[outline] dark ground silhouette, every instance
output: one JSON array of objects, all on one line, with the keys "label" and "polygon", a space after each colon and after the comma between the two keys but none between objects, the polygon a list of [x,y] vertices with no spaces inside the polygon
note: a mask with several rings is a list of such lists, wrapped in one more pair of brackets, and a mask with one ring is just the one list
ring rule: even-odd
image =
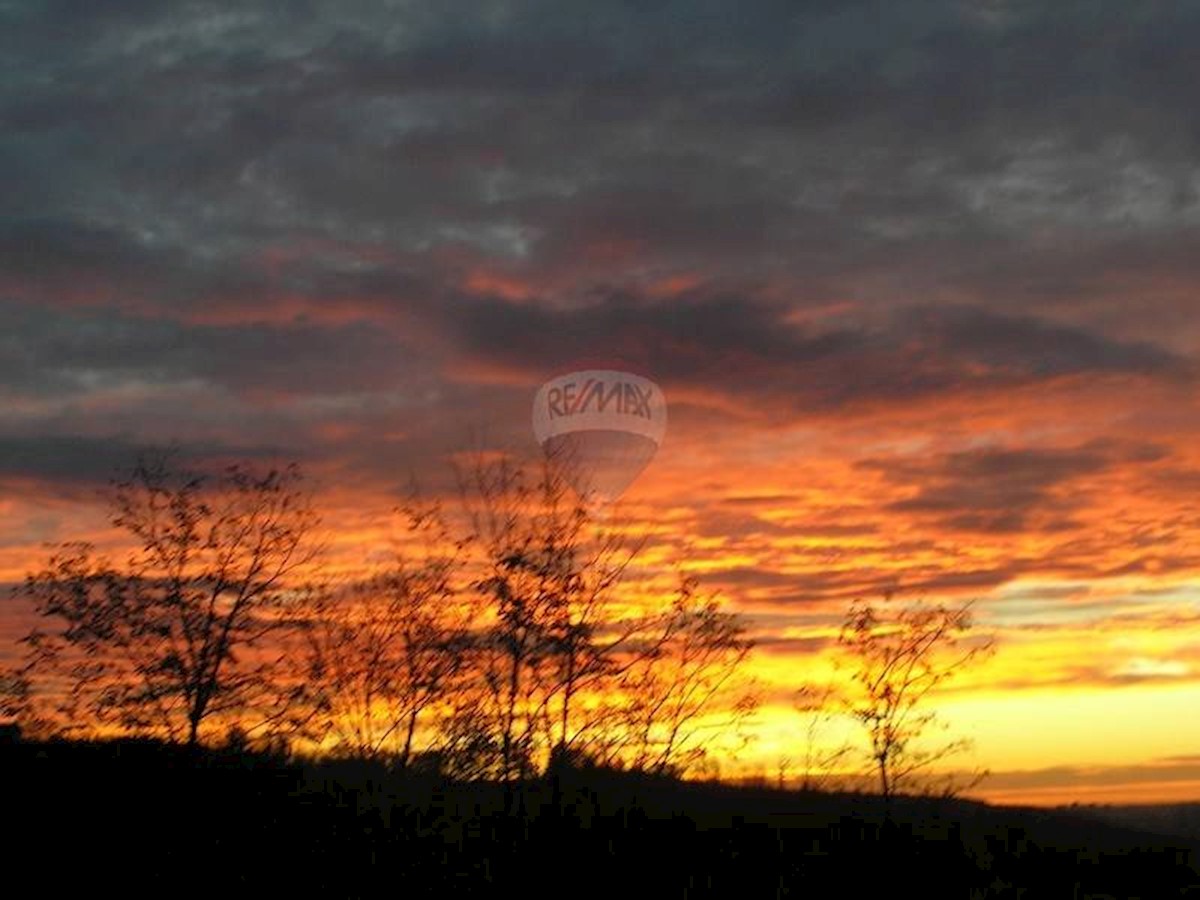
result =
[{"label": "dark ground silhouette", "polygon": [[570,769],[510,791],[497,784],[452,784],[429,773],[390,771],[387,766],[333,760],[307,761],[231,749],[194,751],[142,741],[86,743],[8,741],[0,749],[3,761],[7,880],[25,880],[52,896],[77,888],[115,890],[121,895],[283,895],[335,897],[492,896],[513,890],[533,896],[706,897],[840,897],[1065,898],[1200,897],[1200,840],[1135,830],[1082,814],[994,807],[968,801],[897,798],[889,821],[878,797],[699,784],[606,771]]}]

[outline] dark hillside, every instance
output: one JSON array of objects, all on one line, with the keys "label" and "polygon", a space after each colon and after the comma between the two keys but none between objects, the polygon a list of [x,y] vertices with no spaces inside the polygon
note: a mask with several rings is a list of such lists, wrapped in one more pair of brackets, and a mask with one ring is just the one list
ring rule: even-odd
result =
[{"label": "dark hillside", "polygon": [[894,896],[902,889],[923,897],[1200,897],[1197,842],[1163,837],[1074,813],[997,808],[974,802],[900,799],[890,821],[877,797],[754,789],[591,771],[565,771],[557,785],[544,781],[512,793],[495,784],[451,784],[433,777],[391,772],[385,767],[334,761],[305,762],[239,752],[208,751],[195,756],[149,742],[14,744],[1,748],[11,877],[28,875],[58,893],[72,887],[118,889],[124,897],[148,892],[325,896],[492,896],[501,889],[585,896],[615,892],[628,897],[758,897],[829,896],[833,884],[844,897]]}]

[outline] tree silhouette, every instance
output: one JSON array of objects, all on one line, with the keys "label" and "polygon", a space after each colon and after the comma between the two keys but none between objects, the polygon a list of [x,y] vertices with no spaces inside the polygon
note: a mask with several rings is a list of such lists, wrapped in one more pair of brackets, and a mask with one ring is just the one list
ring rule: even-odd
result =
[{"label": "tree silhouette", "polygon": [[[962,739],[931,745],[924,740],[938,723],[935,712],[924,708],[931,692],[982,654],[991,652],[992,640],[967,641],[972,624],[970,602],[958,607],[919,602],[893,607],[890,595],[882,605],[856,600],[847,612],[838,641],[850,654],[854,668],[852,689],[841,698],[845,709],[864,727],[869,747],[869,755],[883,796],[890,804],[891,798],[934,764],[969,747],[970,742]],[[946,782],[942,792],[949,794],[961,789],[952,782]]]},{"label": "tree silhouette", "polygon": [[[549,466],[543,466],[534,478],[507,458],[492,460],[477,458],[459,473],[460,495],[470,528],[469,543],[479,569],[470,586],[484,599],[485,623],[474,635],[471,664],[478,675],[477,689],[462,697],[475,712],[478,724],[487,723],[499,752],[500,777],[509,782],[527,777],[536,769],[538,747],[546,748],[555,718],[551,709],[555,694],[563,694],[560,712],[561,741],[570,727],[572,697],[570,690],[560,691],[563,672],[572,672],[569,688],[575,688],[592,662],[583,631],[570,619],[571,598],[581,590],[584,576],[578,565],[588,523],[585,507],[573,501],[568,484]],[[576,665],[564,664],[561,657],[569,656]]]},{"label": "tree silhouette", "polygon": [[326,734],[337,748],[359,758],[372,759],[387,756],[405,767],[412,763],[421,719],[445,704],[463,667],[471,610],[465,607],[454,580],[461,567],[461,545],[450,538],[436,504],[422,505],[411,499],[398,510],[405,520],[404,538],[391,563],[372,577],[339,587],[324,587],[314,592],[304,633],[303,672]]},{"label": "tree silhouette", "polygon": [[89,543],[70,543],[57,548],[43,570],[27,576],[24,589],[49,627],[36,627],[25,639],[30,652],[27,669],[36,684],[58,687],[52,706],[68,731],[111,727],[197,745],[208,720],[240,721],[247,732],[294,727],[296,687],[279,678],[278,637],[293,625],[288,593],[291,578],[314,557],[311,535],[317,521],[294,465],[257,474],[236,464],[213,476],[174,468],[168,453],[139,460],[128,477],[115,483],[111,499],[111,522],[134,539],[135,547],[122,565],[97,555]]},{"label": "tree silhouette", "polygon": [[532,474],[508,458],[478,458],[459,472],[459,485],[468,523],[467,552],[477,573],[469,586],[479,594],[484,612],[471,644],[470,679],[456,698],[458,709],[448,746],[484,748],[495,763],[494,775],[510,782],[523,780],[551,763],[603,762],[663,771],[681,769],[703,756],[702,739],[737,727],[754,707],[751,696],[736,689],[740,666],[751,648],[739,619],[721,610],[714,597],[701,597],[696,579],[685,579],[669,609],[634,610],[620,598],[618,587],[645,544],[597,523],[585,500],[573,493],[563,459],[550,457]]},{"label": "tree silhouette", "polygon": [[32,682],[28,668],[21,666],[0,666],[0,724],[16,729],[25,737],[46,737],[52,735],[55,729],[38,712]]},{"label": "tree silhouette", "polygon": [[758,699],[746,683],[738,680],[741,666],[753,647],[738,616],[722,610],[716,596],[700,594],[697,578],[684,576],[670,609],[648,620],[648,642],[625,669],[619,685],[625,698],[628,758],[632,767],[657,773],[681,773],[705,758],[707,742],[719,734],[735,734],[756,708]]},{"label": "tree silhouette", "polygon": [[817,790],[830,783],[834,774],[843,766],[854,750],[853,743],[844,740],[831,747],[822,742],[822,731],[837,717],[838,711],[836,707],[841,696],[838,685],[832,681],[805,684],[796,692],[795,707],[806,719],[802,765],[801,788],[805,790]]}]

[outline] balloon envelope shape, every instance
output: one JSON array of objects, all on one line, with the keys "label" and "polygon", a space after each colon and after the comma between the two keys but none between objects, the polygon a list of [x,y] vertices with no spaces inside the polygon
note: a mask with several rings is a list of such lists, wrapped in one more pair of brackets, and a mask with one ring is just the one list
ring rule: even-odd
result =
[{"label": "balloon envelope shape", "polygon": [[650,463],[664,436],[667,417],[666,401],[660,388],[647,378],[618,369],[579,370],[550,379],[537,390],[533,408],[533,428],[536,439],[553,462],[561,464],[564,477],[581,497],[605,506],[616,500]]}]

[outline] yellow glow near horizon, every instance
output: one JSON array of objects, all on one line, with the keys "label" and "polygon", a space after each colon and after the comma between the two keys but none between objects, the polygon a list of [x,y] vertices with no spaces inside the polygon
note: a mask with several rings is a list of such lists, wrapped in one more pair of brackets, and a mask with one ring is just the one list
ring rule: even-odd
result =
[{"label": "yellow glow near horizon", "polygon": [[[1195,521],[1171,506],[1170,490],[1122,473],[1099,487],[1080,480],[1094,528],[983,531],[963,536],[898,509],[913,493],[836,454],[821,457],[814,442],[806,458],[788,459],[783,450],[814,434],[794,431],[747,450],[748,437],[729,436],[710,446],[682,441],[676,459],[633,489],[626,507],[606,524],[650,539],[631,569],[621,600],[633,611],[665,603],[676,583],[676,569],[699,576],[702,590],[717,589],[731,610],[742,612],[760,643],[745,672],[759,683],[765,702],[746,746],[716,753],[723,772],[774,775],[782,765],[794,775],[805,753],[805,719],[790,706],[790,695],[801,683],[839,677],[831,648],[845,604],[891,583],[925,585],[919,592],[933,600],[977,600],[977,632],[997,637],[996,656],[953,679],[936,701],[950,735],[974,739],[974,751],[953,762],[994,772],[974,793],[1005,800],[1110,796],[1198,798],[1200,785],[1173,761],[1200,754],[1200,605],[1187,549],[1200,535]],[[0,554],[0,579],[13,583],[45,559],[41,541],[87,537],[109,552],[123,545],[92,497],[43,498],[16,491],[4,500],[9,544]],[[386,557],[401,534],[389,509],[361,501],[368,486],[343,487],[323,497],[329,548],[323,565],[341,577]],[[14,602],[0,627],[13,640],[32,623],[26,610]],[[755,461],[720,480],[706,473],[745,449]],[[855,447],[859,454],[919,448],[881,434],[875,443]],[[839,725],[827,729],[824,740],[854,736],[854,729]],[[9,642],[0,655],[11,658],[14,645]]]}]

